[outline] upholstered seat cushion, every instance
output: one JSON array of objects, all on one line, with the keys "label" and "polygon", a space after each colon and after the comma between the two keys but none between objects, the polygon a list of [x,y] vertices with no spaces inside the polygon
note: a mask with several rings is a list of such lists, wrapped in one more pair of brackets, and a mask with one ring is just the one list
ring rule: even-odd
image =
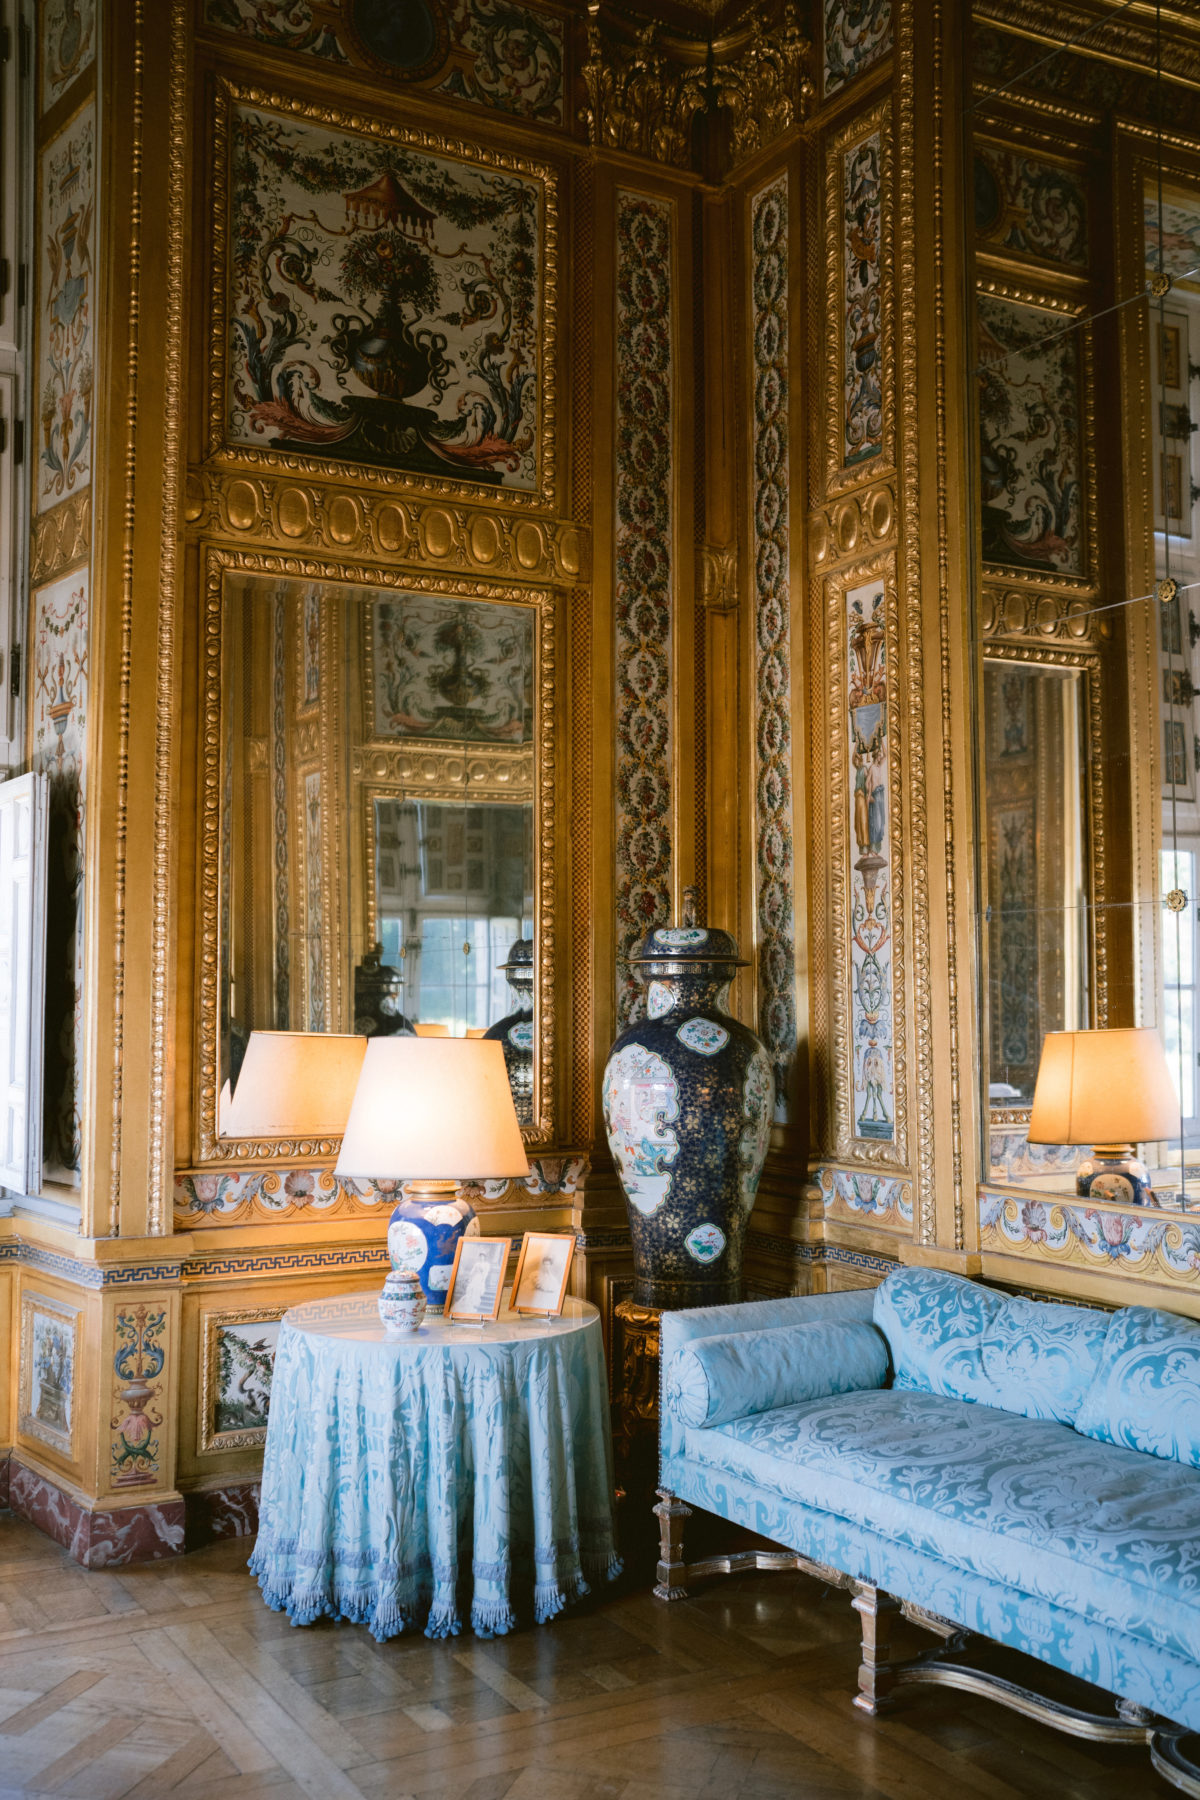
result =
[{"label": "upholstered seat cushion", "polygon": [[705,1466],[747,1479],[768,1493],[832,1513],[895,1542],[1200,1661],[1200,1470],[1081,1437],[1066,1425],[928,1393],[890,1389],[819,1399],[686,1433],[688,1457]]}]

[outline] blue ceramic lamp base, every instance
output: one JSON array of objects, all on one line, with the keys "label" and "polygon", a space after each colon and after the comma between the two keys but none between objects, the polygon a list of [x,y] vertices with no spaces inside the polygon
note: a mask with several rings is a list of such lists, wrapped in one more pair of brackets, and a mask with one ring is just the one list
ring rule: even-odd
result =
[{"label": "blue ceramic lamp base", "polygon": [[473,1206],[459,1195],[455,1181],[410,1182],[402,1198],[392,1211],[388,1231],[388,1251],[393,1270],[413,1272],[418,1276],[429,1314],[442,1314],[458,1245],[463,1236],[478,1234],[478,1223]]},{"label": "blue ceramic lamp base", "polygon": [[1126,1144],[1094,1145],[1092,1156],[1080,1164],[1076,1173],[1076,1189],[1078,1194],[1100,1200],[1129,1205],[1155,1205],[1155,1200],[1147,1168],[1136,1156],[1132,1145]]}]

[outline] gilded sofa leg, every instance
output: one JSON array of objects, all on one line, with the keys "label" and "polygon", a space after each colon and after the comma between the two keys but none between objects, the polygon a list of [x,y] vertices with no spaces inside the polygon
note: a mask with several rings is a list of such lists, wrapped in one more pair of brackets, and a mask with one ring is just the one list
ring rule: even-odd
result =
[{"label": "gilded sofa leg", "polygon": [[657,1566],[657,1580],[654,1590],[655,1597],[665,1600],[674,1600],[688,1597],[688,1572],[683,1553],[684,1523],[693,1510],[668,1490],[659,1489],[659,1503],[652,1510],[659,1521],[660,1535],[660,1559]]},{"label": "gilded sofa leg", "polygon": [[866,1583],[856,1583],[852,1606],[860,1614],[862,1637],[862,1658],[859,1670],[859,1692],[853,1704],[873,1716],[886,1704],[892,1684],[889,1659],[890,1623],[888,1615],[897,1611],[897,1604],[889,1595]]}]

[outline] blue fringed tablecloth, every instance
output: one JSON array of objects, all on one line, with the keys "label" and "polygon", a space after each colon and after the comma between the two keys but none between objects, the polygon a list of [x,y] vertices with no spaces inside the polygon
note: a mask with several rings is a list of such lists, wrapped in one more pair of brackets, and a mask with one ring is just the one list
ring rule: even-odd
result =
[{"label": "blue fringed tablecloth", "polygon": [[429,1320],[416,1335],[386,1337],[373,1293],[299,1305],[284,1316],[276,1350],[256,1547],[249,1563],[267,1603],[301,1625],[326,1615],[366,1624],[380,1642],[420,1623],[431,1638],[459,1633],[466,1612],[472,1629],[483,1637],[507,1633],[524,1613],[543,1623],[596,1582],[620,1573],[613,1532],[613,1482],[607,1382],[597,1309],[568,1298],[561,1319],[525,1319],[504,1310],[496,1323],[474,1328]]}]

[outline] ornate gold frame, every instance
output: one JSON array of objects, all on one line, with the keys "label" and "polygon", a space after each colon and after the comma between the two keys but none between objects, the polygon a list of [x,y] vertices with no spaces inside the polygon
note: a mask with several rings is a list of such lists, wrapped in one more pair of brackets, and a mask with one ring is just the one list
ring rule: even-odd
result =
[{"label": "ornate gold frame", "polygon": [[[893,137],[890,125],[891,97],[859,115],[828,139],[824,149],[824,226],[827,317],[836,324],[825,336],[826,396],[825,473],[823,493],[826,500],[853,488],[875,483],[895,466],[894,378],[893,371],[892,187]],[[844,240],[842,206],[845,158],[852,149],[877,132],[880,140],[881,425],[881,448],[877,453],[848,469],[842,462],[844,412],[845,312]]]},{"label": "ornate gold frame", "polygon": [[[552,513],[557,501],[556,429],[558,231],[556,169],[547,162],[489,148],[470,141],[312,103],[298,96],[216,77],[209,151],[209,178],[214,199],[208,356],[207,459],[223,468],[309,476],[365,489],[414,491],[483,504]],[[251,106],[330,130],[397,143],[479,167],[506,170],[542,185],[541,264],[539,303],[538,487],[530,493],[376,467],[228,444],[225,433],[229,348],[229,296],[230,117],[235,105]]]},{"label": "ornate gold frame", "polygon": [[[439,577],[398,568],[300,559],[209,544],[205,547],[201,607],[200,739],[203,749],[199,786],[197,953],[199,968],[194,1086],[196,1167],[329,1161],[335,1156],[341,1140],[238,1140],[236,1145],[218,1140],[215,1130],[219,1011],[222,749],[222,631],[224,582],[228,573],[336,583],[348,586],[411,591],[535,607],[535,734],[533,748],[535,939],[539,948],[536,991],[535,1118],[522,1134],[531,1149],[555,1144],[556,948],[557,817],[555,807],[557,767],[555,698],[559,624],[557,595],[553,589],[482,583],[474,578]],[[326,859],[325,879],[331,891],[336,885]]]},{"label": "ornate gold frame", "polygon": [[288,1309],[287,1304],[267,1304],[255,1307],[235,1310],[205,1311],[201,1313],[200,1394],[196,1431],[196,1452],[198,1456],[250,1448],[260,1448],[266,1441],[266,1426],[237,1431],[217,1432],[213,1425],[214,1410],[219,1388],[219,1331],[225,1326],[254,1321],[275,1321],[281,1319]]},{"label": "ornate gold frame", "polygon": [[[901,626],[895,552],[890,549],[860,562],[842,566],[824,577],[828,754],[826,839],[831,900],[828,969],[830,985],[830,1063],[833,1092],[834,1157],[906,1173],[908,1168],[908,1116],[906,966],[905,801],[900,765],[907,762],[907,743],[902,728]],[[848,1068],[852,1055],[850,1011],[851,962],[847,941],[850,888],[846,798],[850,792],[847,740],[849,727],[846,667],[846,592],[875,578],[883,581],[886,612],[887,721],[890,744],[895,748],[888,765],[892,908],[892,992],[895,1138],[890,1141],[866,1140],[855,1135]]]},{"label": "ornate gold frame", "polygon": [[[1098,538],[1096,513],[1095,420],[1092,326],[1084,324],[1078,331],[1079,425],[1079,455],[1082,496],[1084,574],[1080,576],[1052,574],[983,563],[984,581],[1039,588],[1049,594],[1094,594],[1098,592]],[[1058,315],[1061,319],[1085,318],[1090,310],[1086,298],[1070,299],[1045,287],[1029,287],[991,273],[979,279],[976,292],[1018,306]]]}]

